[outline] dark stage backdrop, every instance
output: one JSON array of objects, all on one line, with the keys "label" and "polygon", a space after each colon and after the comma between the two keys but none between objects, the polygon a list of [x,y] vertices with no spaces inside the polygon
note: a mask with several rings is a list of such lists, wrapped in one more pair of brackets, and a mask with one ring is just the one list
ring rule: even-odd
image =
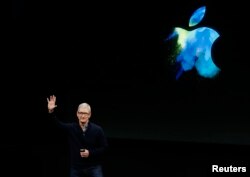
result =
[{"label": "dark stage backdrop", "polygon": [[[249,20],[247,16],[246,2],[242,0],[224,3],[215,1],[187,0],[179,0],[167,3],[162,1],[141,2],[129,1],[103,2],[45,1],[21,1],[13,0],[12,5],[12,49],[13,83],[21,83],[12,87],[11,94],[18,103],[19,117],[15,116],[15,126],[21,135],[25,130],[37,130],[36,135],[41,138],[52,135],[54,130],[46,116],[46,97],[52,94],[56,94],[59,113],[64,121],[75,121],[75,112],[78,104],[84,101],[89,102],[92,106],[93,112],[92,121],[102,125],[108,137],[115,138],[179,141],[240,144],[250,144],[249,95],[249,34],[247,26]],[[212,54],[214,61],[222,70],[217,77],[212,79],[202,78],[193,70],[182,75],[179,80],[175,80],[174,71],[172,67],[167,61],[172,45],[165,40],[176,26],[188,29],[189,18],[194,11],[203,5],[207,8],[204,18],[197,27],[206,26],[215,29],[220,35],[212,47]],[[27,137],[32,135],[23,133]],[[35,138],[33,141],[42,141]]]}]

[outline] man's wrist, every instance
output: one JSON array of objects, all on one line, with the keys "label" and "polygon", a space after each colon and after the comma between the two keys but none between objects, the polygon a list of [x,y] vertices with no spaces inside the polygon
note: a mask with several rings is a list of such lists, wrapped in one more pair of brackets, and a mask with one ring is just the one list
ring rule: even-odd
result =
[{"label": "man's wrist", "polygon": [[54,111],[54,109],[48,109],[48,113],[53,113]]}]

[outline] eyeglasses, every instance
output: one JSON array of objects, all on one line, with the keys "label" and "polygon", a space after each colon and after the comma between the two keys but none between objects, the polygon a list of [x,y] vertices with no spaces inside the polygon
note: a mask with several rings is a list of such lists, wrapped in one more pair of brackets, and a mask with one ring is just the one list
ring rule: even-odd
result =
[{"label": "eyeglasses", "polygon": [[81,115],[89,115],[91,113],[85,112],[78,112],[80,111],[76,112]]}]

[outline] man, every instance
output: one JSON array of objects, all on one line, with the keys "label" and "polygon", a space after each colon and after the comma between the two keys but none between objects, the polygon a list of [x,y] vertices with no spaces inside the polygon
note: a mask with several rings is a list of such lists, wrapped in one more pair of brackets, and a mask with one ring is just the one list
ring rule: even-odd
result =
[{"label": "man", "polygon": [[79,105],[77,110],[76,115],[78,119],[78,122],[68,123],[63,122],[59,120],[56,116],[55,109],[57,107],[56,102],[56,96],[53,95],[47,98],[49,115],[55,120],[58,126],[65,130],[68,134],[69,145],[70,151],[70,177],[103,177],[103,173],[101,163],[101,159],[108,146],[107,140],[104,134],[103,130],[100,126],[89,121],[91,114],[91,106],[87,103],[83,103]]}]

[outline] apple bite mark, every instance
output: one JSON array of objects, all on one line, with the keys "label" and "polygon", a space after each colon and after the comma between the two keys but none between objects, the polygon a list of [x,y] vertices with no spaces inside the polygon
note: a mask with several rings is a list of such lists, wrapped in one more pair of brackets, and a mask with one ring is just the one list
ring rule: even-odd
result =
[{"label": "apple bite mark", "polygon": [[[191,69],[195,68],[200,76],[207,78],[213,78],[218,74],[220,70],[213,61],[211,54],[212,46],[219,35],[216,31],[211,28],[207,27],[200,27],[189,31],[180,27],[176,27],[171,35],[169,36],[168,40],[177,37],[177,42],[176,47],[178,47],[178,52],[175,53],[176,57],[175,58],[175,63],[178,67],[176,75],[176,80],[186,71],[193,70]],[[204,17],[206,10],[205,6],[199,8],[194,12],[189,21],[189,27],[196,26]]]}]

